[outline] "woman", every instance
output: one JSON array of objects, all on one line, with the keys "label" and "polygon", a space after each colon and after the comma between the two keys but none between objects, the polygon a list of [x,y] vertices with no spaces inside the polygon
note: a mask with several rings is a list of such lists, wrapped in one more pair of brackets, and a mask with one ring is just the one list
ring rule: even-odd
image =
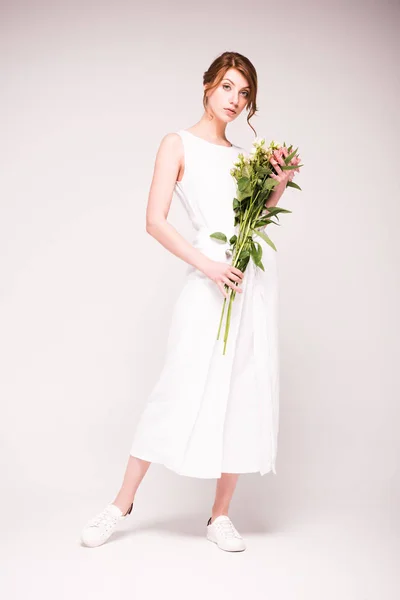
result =
[{"label": "woman", "polygon": [[[245,274],[231,265],[228,245],[209,236],[212,232],[223,231],[228,239],[234,234],[232,201],[235,196],[236,185],[230,171],[243,148],[227,141],[225,134],[227,124],[238,118],[245,108],[248,112],[247,121],[256,113],[257,74],[251,62],[241,54],[225,51],[211,65],[204,75],[203,116],[193,127],[165,135],[158,150],[148,201],[146,228],[166,249],[189,264],[184,285],[175,306],[169,333],[165,364],[138,423],[122,485],[113,502],[88,522],[81,534],[81,541],[90,548],[104,543],[115,530],[119,522],[131,513],[136,492],[151,463],[158,462],[180,474],[194,477],[217,478],[216,496],[207,525],[207,538],[225,551],[242,551],[247,546],[227,514],[240,472],[275,472],[279,384],[277,319],[277,276],[275,251],[261,239],[265,272],[249,263]],[[197,232],[193,245],[188,243],[166,219],[174,191],[181,200]],[[233,307],[227,352],[223,355],[220,340],[216,340],[223,298],[228,296],[225,285],[238,292]],[[265,206],[275,206],[295,171],[282,171],[279,165],[284,165],[282,153],[277,152],[274,166],[278,183]]]}]

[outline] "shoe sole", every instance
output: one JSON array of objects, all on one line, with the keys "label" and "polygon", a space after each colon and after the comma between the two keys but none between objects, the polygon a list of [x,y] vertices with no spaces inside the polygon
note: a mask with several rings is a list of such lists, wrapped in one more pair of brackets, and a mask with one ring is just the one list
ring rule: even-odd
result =
[{"label": "shoe sole", "polygon": [[220,546],[217,541],[207,535],[207,540],[208,540],[216,544],[219,549],[229,552],[241,552],[245,550],[247,548],[235,549],[227,549]]},{"label": "shoe sole", "polygon": [[80,540],[83,545],[91,548],[96,547],[98,547],[104,544],[112,537],[115,532],[115,531],[102,540],[96,541],[89,541],[85,540],[85,537],[81,535]]},{"label": "shoe sole", "polygon": [[81,537],[80,540],[81,542],[84,546],[92,548],[101,546],[102,545],[107,542],[109,538],[106,539],[106,540],[98,542],[89,542],[85,540],[85,539]]}]

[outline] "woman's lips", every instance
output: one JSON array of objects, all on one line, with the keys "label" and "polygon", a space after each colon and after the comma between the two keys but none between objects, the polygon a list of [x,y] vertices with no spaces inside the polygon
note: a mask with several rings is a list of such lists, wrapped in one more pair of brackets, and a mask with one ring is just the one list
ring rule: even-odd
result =
[{"label": "woman's lips", "polygon": [[228,114],[231,114],[232,115],[237,113],[231,109],[225,108],[224,110],[228,112]]}]

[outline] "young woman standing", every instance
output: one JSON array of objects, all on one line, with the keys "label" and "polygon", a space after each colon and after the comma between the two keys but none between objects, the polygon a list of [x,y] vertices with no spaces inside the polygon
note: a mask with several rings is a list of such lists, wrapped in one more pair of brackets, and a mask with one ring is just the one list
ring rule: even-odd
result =
[{"label": "young woman standing", "polygon": [[[233,52],[225,52],[215,59],[204,75],[203,115],[194,126],[164,135],[157,153],[146,213],[146,230],[168,250],[188,264],[185,281],[174,308],[169,332],[165,362],[159,378],[150,395],[137,425],[122,485],[113,502],[87,523],[81,534],[81,541],[90,548],[104,543],[116,529],[119,522],[131,513],[136,492],[151,463],[160,463],[182,475],[217,479],[215,498],[206,527],[206,536],[223,550],[240,551],[245,549],[245,542],[228,516],[229,507],[240,473],[258,472],[262,475],[275,469],[278,428],[279,388],[278,332],[277,322],[278,294],[276,252],[262,240],[264,272],[250,261],[245,274],[230,264],[229,244],[210,238],[211,233],[222,230],[229,238],[235,233],[232,202],[236,192],[236,184],[230,172],[239,155],[245,149],[226,140],[226,126],[247,108],[249,121],[256,111],[257,75],[252,63],[243,55]],[[188,243],[167,220],[173,192],[180,198],[196,230],[196,236],[192,244]],[[222,354],[223,340],[216,340],[223,298],[227,296],[224,284],[238,292],[233,306],[227,352]],[[277,153],[274,168],[279,182],[265,205],[275,206],[295,171],[282,171],[283,153]]]}]

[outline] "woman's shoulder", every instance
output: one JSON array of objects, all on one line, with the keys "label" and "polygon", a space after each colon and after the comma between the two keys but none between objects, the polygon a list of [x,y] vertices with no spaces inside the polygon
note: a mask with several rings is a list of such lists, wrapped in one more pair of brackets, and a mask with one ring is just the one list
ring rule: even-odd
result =
[{"label": "woman's shoulder", "polygon": [[180,142],[181,138],[179,131],[172,131],[164,134],[160,140],[160,144],[167,145],[176,145]]},{"label": "woman's shoulder", "polygon": [[157,153],[163,155],[172,155],[181,156],[183,148],[181,136],[176,132],[166,132],[161,138],[159,142],[158,147]]}]

